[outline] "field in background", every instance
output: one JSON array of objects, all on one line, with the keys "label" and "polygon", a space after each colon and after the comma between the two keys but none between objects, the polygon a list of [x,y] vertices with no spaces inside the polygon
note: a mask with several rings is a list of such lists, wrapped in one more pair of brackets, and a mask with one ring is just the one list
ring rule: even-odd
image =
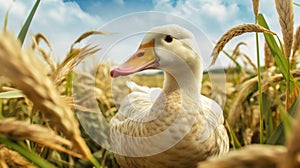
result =
[{"label": "field in background", "polygon": [[[127,94],[128,90],[121,81],[116,80],[112,86],[112,79],[109,74],[112,63],[98,65],[92,72],[76,76],[73,71],[74,67],[87,57],[92,56],[97,52],[98,48],[91,46],[79,48],[75,45],[92,35],[105,35],[105,32],[97,31],[90,31],[83,34],[71,44],[69,52],[61,63],[55,63],[51,54],[51,45],[42,33],[37,34],[32,37],[32,45],[26,49],[21,49],[28,29],[40,1],[37,0],[31,12],[17,37],[11,34],[7,29],[8,11],[0,35],[0,167],[119,167],[114,159],[113,154],[95,143],[83,129],[75,115],[78,110],[85,111],[94,119],[89,121],[90,127],[97,131],[99,121],[93,110],[77,105],[80,101],[89,102],[90,95],[85,95],[90,86],[91,78],[96,85],[95,89],[97,104],[108,122],[118,110],[113,95],[112,90],[120,95],[119,100]],[[215,61],[220,52],[224,52],[232,61],[233,66],[226,67],[226,92],[213,84],[205,73],[201,93],[212,98],[224,107],[225,124],[230,136],[231,151],[228,155],[201,163],[201,167],[216,167],[220,164],[225,167],[247,166],[250,161],[256,167],[274,167],[280,165],[289,168],[299,166],[300,138],[300,118],[295,117],[300,108],[299,93],[300,70],[297,66],[300,58],[300,27],[294,28],[293,18],[294,20],[293,9],[298,6],[289,0],[275,0],[283,37],[278,37],[276,32],[270,30],[263,14],[258,14],[259,0],[253,0],[254,17],[256,18],[256,23],[243,24],[232,28],[218,41],[212,54]],[[264,55],[257,54],[257,58],[264,57],[265,62],[263,67],[260,62],[253,62],[247,54],[239,50],[240,46],[246,44],[240,41],[234,49],[225,52],[223,48],[231,39],[245,33],[253,33],[253,38],[257,39],[257,46],[264,44]],[[161,74],[155,75],[137,75],[132,79],[139,84],[154,87],[161,87],[163,78]],[[75,100],[71,99],[77,94],[84,95],[85,100]],[[265,37],[265,41],[258,41],[258,32]],[[46,49],[39,46],[41,41],[46,42]],[[81,81],[79,86],[73,86],[75,81]],[[80,88],[79,92],[72,90]],[[98,130],[100,136],[104,133]],[[96,74],[95,78],[90,74]],[[258,147],[252,144],[260,144]],[[217,79],[219,75],[214,75]]]}]

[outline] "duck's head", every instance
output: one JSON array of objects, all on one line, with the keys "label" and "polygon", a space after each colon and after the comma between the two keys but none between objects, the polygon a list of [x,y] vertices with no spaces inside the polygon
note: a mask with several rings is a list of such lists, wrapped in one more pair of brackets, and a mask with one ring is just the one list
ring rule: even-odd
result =
[{"label": "duck's head", "polygon": [[171,24],[173,25],[168,25],[156,27],[152,28],[144,37],[137,51],[124,63],[111,71],[111,76],[115,78],[116,77],[129,75],[138,72],[148,69],[159,69],[168,72],[172,73],[180,70],[185,65],[196,75],[202,74],[202,69],[201,60],[198,54],[197,44],[193,35],[190,31],[177,25]]}]

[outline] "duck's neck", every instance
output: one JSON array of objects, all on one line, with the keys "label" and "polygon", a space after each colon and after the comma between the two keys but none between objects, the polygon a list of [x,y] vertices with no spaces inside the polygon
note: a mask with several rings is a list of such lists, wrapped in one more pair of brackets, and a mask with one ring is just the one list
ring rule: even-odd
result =
[{"label": "duck's neck", "polygon": [[183,94],[195,100],[198,100],[200,95],[201,86],[202,78],[202,70],[199,68],[190,68],[178,67],[178,69],[173,71],[171,70],[167,72],[165,70],[164,75],[164,82],[163,91],[164,91],[166,95],[174,91],[180,90],[182,94]]}]

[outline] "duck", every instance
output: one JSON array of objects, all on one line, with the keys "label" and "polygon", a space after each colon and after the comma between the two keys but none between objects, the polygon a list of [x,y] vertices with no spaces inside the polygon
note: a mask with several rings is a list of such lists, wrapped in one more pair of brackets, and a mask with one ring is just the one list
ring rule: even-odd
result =
[{"label": "duck", "polygon": [[192,33],[185,28],[175,24],[169,24],[152,28],[144,36],[137,50],[130,58],[120,65],[111,70],[110,74],[112,78],[116,78],[133,74],[150,69],[162,70],[164,74],[164,82],[162,88],[151,88],[139,85],[128,80],[127,85],[131,92],[123,99],[118,111],[114,117],[110,120],[110,141],[115,158],[119,165],[124,168],[143,167],[148,168],[159,167],[163,168],[172,167],[196,167],[197,163],[213,156],[220,156],[229,152],[229,141],[227,132],[224,126],[223,110],[216,102],[200,93],[203,74],[203,65],[196,39]]}]

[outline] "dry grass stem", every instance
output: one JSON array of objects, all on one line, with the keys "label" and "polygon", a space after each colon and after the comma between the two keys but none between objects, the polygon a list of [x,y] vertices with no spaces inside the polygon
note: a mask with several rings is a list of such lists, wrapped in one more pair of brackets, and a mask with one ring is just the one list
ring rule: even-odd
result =
[{"label": "dry grass stem", "polygon": [[264,58],[265,66],[267,69],[273,66],[274,66],[274,59],[270,49],[267,43],[265,43],[264,46]]},{"label": "dry grass stem", "polygon": [[298,26],[295,34],[294,37],[292,55],[292,64],[295,63],[296,60],[295,55],[298,49],[299,49],[300,43],[300,26]]},{"label": "dry grass stem", "polygon": [[73,48],[73,46],[77,43],[79,43],[84,39],[92,35],[106,35],[110,34],[110,33],[103,31],[92,30],[87,32],[86,32],[82,34],[79,38],[76,39],[74,43],[73,43],[71,48]]},{"label": "dry grass stem", "polygon": [[[263,92],[267,91],[268,87],[270,87],[271,84],[277,83],[284,80],[283,76],[281,75],[283,74],[275,74],[277,75],[273,75],[268,78],[268,80],[265,80],[265,81],[262,86],[262,90]],[[299,78],[300,76],[300,69],[296,69],[291,71],[291,75],[295,78]]]},{"label": "dry grass stem", "polygon": [[252,0],[253,10],[255,17],[259,16],[258,15],[259,7],[259,0]]},{"label": "dry grass stem", "polygon": [[0,33],[0,61],[2,64],[2,68],[7,71],[4,75],[9,78],[16,87],[18,89],[22,90],[25,95],[31,100],[36,108],[48,118],[53,126],[57,126],[61,129],[65,136],[71,140],[73,144],[73,147],[77,149],[84,157],[90,158],[91,154],[84,140],[82,139],[80,131],[78,122],[74,115],[73,111],[71,109],[68,105],[66,100],[61,96],[55,86],[50,77],[46,75],[47,71],[43,65],[37,58],[34,54],[32,50],[27,50],[27,52],[22,52],[20,43],[14,36],[8,33]]},{"label": "dry grass stem", "polygon": [[233,59],[237,59],[239,55],[240,57],[241,53],[239,49],[239,47],[243,45],[247,46],[248,45],[244,42],[241,42],[237,44],[232,53],[232,57]]},{"label": "dry grass stem", "polygon": [[[236,96],[232,105],[229,112],[228,119],[227,119],[230,126],[233,126],[241,115],[241,105],[245,100],[250,93],[249,90],[257,89],[257,84],[258,80],[256,77],[252,77],[254,78],[249,79],[240,86],[241,89],[239,90],[237,96]],[[263,79],[262,92],[266,92],[271,85],[272,84],[280,82],[284,80],[282,74],[276,74],[278,75],[273,75],[268,77],[267,79]],[[300,76],[300,69],[296,69],[291,71],[291,76],[292,74],[294,78],[299,78]],[[252,96],[256,96],[259,94],[257,93],[256,93]],[[267,73],[268,73],[268,71],[264,72]],[[265,76],[264,73],[263,76]]]},{"label": "dry grass stem", "polygon": [[290,54],[293,41],[294,20],[293,1],[294,0],[275,0],[276,8],[277,12],[279,16],[279,22],[281,27],[282,35],[283,33],[284,48],[284,52],[286,56],[289,60],[290,56]]},{"label": "dry grass stem", "polygon": [[[41,33],[39,33],[37,34],[36,35],[32,37],[32,43],[33,41],[32,46],[33,50],[37,50],[38,52],[49,66],[50,68],[53,73],[56,68],[56,66],[54,62],[51,58],[50,52],[51,54],[52,49],[51,45],[49,41],[45,35]],[[46,44],[48,47],[50,51],[49,53],[48,53],[43,49],[39,47],[39,44],[42,39]]]},{"label": "dry grass stem", "polygon": [[269,33],[274,35],[275,33],[262,27],[262,26],[255,24],[243,24],[235,27],[226,32],[217,43],[213,50],[212,55],[213,59],[211,64],[212,66],[215,62],[217,58],[217,57],[221,51],[222,51],[224,47],[232,38],[248,32],[262,32]]},{"label": "dry grass stem", "polygon": [[256,65],[255,65],[247,54],[242,54],[243,56],[252,67],[255,72],[257,72],[257,68]]},{"label": "dry grass stem", "polygon": [[[243,102],[250,93],[248,93],[248,89],[249,90],[254,87],[256,87],[258,79],[254,77],[254,78],[249,79],[243,83],[240,87],[241,88],[238,92],[237,96],[236,96],[228,114],[228,116],[227,120],[229,125],[231,126],[235,125],[234,124],[240,116],[242,110],[240,106],[241,106],[241,102]],[[246,94],[247,93],[249,94]]]},{"label": "dry grass stem", "polygon": [[227,155],[219,157],[214,157],[210,158],[207,160],[198,164],[198,168],[213,168],[211,167],[218,168],[263,168],[274,168],[278,167],[283,158],[284,157],[281,157],[287,153],[287,149],[283,146],[260,145],[250,145],[238,150],[229,152]]},{"label": "dry grass stem", "polygon": [[90,47],[88,46],[81,49],[72,49],[72,50],[67,56],[63,62],[59,65],[53,74],[53,80],[57,86],[59,86],[65,81],[67,76],[73,71],[74,67],[80,63],[80,62],[88,56],[95,54],[95,53],[100,50],[96,47]]},{"label": "dry grass stem", "polygon": [[18,153],[7,148],[2,145],[0,145],[0,167],[3,168],[36,168],[33,164],[29,162],[25,159]]}]

